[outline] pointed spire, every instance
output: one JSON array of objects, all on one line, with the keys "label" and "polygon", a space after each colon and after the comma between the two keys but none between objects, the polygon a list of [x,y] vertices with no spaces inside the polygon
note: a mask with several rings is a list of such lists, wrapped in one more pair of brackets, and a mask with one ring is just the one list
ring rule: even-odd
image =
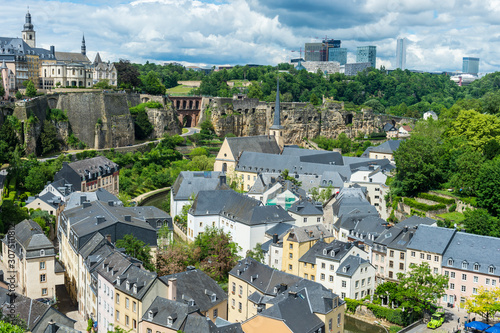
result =
[{"label": "pointed spire", "polygon": [[86,48],[84,34],[83,35],[82,39],[81,54],[86,55]]},{"label": "pointed spire", "polygon": [[0,68],[1,69],[7,68],[5,61],[6,60],[2,60],[2,66]]},{"label": "pointed spire", "polygon": [[282,129],[283,127],[280,123],[280,101],[279,82],[279,78],[278,76],[277,87],[276,98],[275,107],[274,120],[273,125],[269,128],[274,129]]}]

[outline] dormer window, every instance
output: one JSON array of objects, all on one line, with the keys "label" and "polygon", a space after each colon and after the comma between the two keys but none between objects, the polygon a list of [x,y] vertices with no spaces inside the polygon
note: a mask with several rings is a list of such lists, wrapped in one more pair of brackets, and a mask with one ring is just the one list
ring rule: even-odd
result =
[{"label": "dormer window", "polygon": [[167,325],[170,326],[173,324],[173,319],[170,315],[167,319]]},{"label": "dormer window", "polygon": [[126,283],[126,290],[129,291],[130,289],[130,283],[128,280]]},{"label": "dormer window", "polygon": [[473,267],[473,268],[474,271],[478,271],[479,269],[479,264],[477,263],[475,263]]},{"label": "dormer window", "polygon": [[327,251],[325,248],[323,251],[323,255],[327,255]]},{"label": "dormer window", "polygon": [[451,259],[448,259],[448,266],[453,266],[454,262],[453,259],[449,258]]},{"label": "dormer window", "polygon": [[462,264],[462,269],[467,269],[468,268],[468,264],[467,261],[463,261]]},{"label": "dormer window", "polygon": [[216,294],[212,294],[211,297],[211,302],[216,302]]},{"label": "dormer window", "polygon": [[41,249],[43,250],[40,250],[40,256],[44,256],[45,254],[45,250]]},{"label": "dormer window", "polygon": [[330,254],[331,254],[331,257],[334,257],[335,256],[335,252],[333,249]]},{"label": "dormer window", "polygon": [[134,284],[133,287],[133,293],[137,294],[137,284]]},{"label": "dormer window", "polygon": [[195,305],[195,301],[191,299],[191,300],[188,301],[188,306],[194,306]]},{"label": "dormer window", "polygon": [[495,270],[495,268],[492,264],[490,267],[489,265],[488,272],[488,273],[493,274],[494,274]]},{"label": "dormer window", "polygon": [[117,281],[116,279],[117,285],[120,285],[120,277],[117,277]]},{"label": "dormer window", "polygon": [[148,320],[153,320],[153,313],[150,309],[150,311],[148,311]]}]

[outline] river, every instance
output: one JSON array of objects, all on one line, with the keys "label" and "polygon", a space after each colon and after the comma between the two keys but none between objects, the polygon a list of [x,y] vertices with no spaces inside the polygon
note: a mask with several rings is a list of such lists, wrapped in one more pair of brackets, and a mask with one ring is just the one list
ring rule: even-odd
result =
[{"label": "river", "polygon": [[381,327],[374,324],[370,324],[366,322],[357,319],[346,315],[345,318],[345,323],[344,332],[347,333],[386,333],[386,331]]}]

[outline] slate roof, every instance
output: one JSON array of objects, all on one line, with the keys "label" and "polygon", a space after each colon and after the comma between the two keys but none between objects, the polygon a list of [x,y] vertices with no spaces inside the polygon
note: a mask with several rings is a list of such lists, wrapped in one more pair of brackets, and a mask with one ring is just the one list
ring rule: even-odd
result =
[{"label": "slate roof", "polygon": [[[273,191],[268,196],[268,201],[272,200],[281,194],[287,191],[290,191],[295,197],[300,198],[305,198],[306,196],[306,192],[301,188],[297,186],[292,182],[288,180],[284,180],[281,176],[277,178],[275,182],[269,184],[269,191]],[[278,188],[276,188],[276,187],[278,184],[282,185]]]},{"label": "slate roof", "polygon": [[418,216],[413,215],[406,219],[396,224],[399,225],[397,226],[413,228],[422,225],[434,225],[437,223],[436,220],[426,217],[423,218]]},{"label": "slate roof", "polygon": [[271,237],[275,234],[279,235],[277,236],[282,236],[288,232],[293,226],[293,225],[286,223],[278,223],[264,233],[270,237]]},{"label": "slate roof", "polygon": [[[370,262],[360,257],[350,255],[341,263],[336,272],[338,275],[352,277],[352,276],[361,265],[365,263],[369,263]],[[344,270],[345,267],[345,272]]]},{"label": "slate roof", "polygon": [[389,140],[377,146],[373,147],[370,151],[380,153],[392,154],[399,148],[401,141],[402,140]]},{"label": "slate roof", "polygon": [[384,132],[393,131],[397,131],[397,127],[396,129],[395,126],[391,123],[386,123],[383,128]]},{"label": "slate roof", "polygon": [[446,228],[436,227],[425,225],[420,225],[416,231],[412,239],[406,248],[422,251],[440,254],[442,255],[445,251],[456,232],[456,229],[452,229]]},{"label": "slate roof", "polygon": [[[460,270],[464,270],[474,272],[473,268],[475,263],[479,264],[479,268],[476,272],[500,277],[500,238],[471,234],[463,232],[456,232],[454,236],[443,254],[442,268],[452,268]],[[490,265],[494,269],[494,273],[489,273],[489,269]],[[462,268],[463,262],[467,262],[467,268]],[[453,264],[449,265],[449,259],[453,259]]]},{"label": "slate roof", "polygon": [[75,190],[72,184],[69,183],[66,179],[62,178],[57,180],[49,184],[61,193],[61,195],[66,196],[75,191]]},{"label": "slate roof", "polygon": [[107,158],[103,156],[97,156],[95,157],[77,161],[67,164],[72,169],[79,175],[84,178],[87,174],[86,170],[92,173],[98,173],[103,167],[108,167],[117,171],[119,167],[118,165]]},{"label": "slate roof", "polygon": [[4,59],[13,58],[15,56],[38,55],[41,60],[55,60],[54,55],[48,50],[41,48],[33,48],[28,45],[22,38],[0,37],[0,59]]},{"label": "slate roof", "polygon": [[300,243],[313,240],[317,240],[323,238],[334,237],[322,224],[318,224],[313,226],[298,227],[294,227],[291,229],[287,240]]},{"label": "slate roof", "polygon": [[266,183],[264,181],[262,174],[258,174],[254,183],[250,189],[249,188],[248,194],[263,194],[265,191],[269,189],[269,185],[266,185]]},{"label": "slate roof", "polygon": [[321,176],[321,184],[320,182],[321,187],[326,187],[331,186],[337,188],[342,188],[344,185],[344,180],[345,180],[341,175],[340,173],[333,171],[325,171]]},{"label": "slate roof", "polygon": [[117,197],[106,190],[102,188],[98,188],[96,191],[90,192],[74,192],[69,195],[66,203],[65,210],[69,210],[78,206],[82,206],[82,200],[88,202],[101,201],[106,203],[113,202],[113,206],[122,206],[123,204]]},{"label": "slate roof", "polygon": [[245,151],[250,152],[254,152],[270,154],[280,154],[280,149],[278,145],[274,136],[249,136],[247,137],[239,137],[225,138],[233,155],[236,160],[238,160],[239,154]]},{"label": "slate roof", "polygon": [[221,181],[220,177],[224,175],[222,172],[206,171],[207,172],[191,171],[182,171],[177,178],[171,190],[174,200],[188,200],[194,193],[195,197],[200,191],[213,190],[229,190],[230,188],[225,182],[225,175],[224,177],[224,181],[221,185]]},{"label": "slate roof", "polygon": [[96,272],[109,282],[114,285],[117,277],[123,275],[128,268],[133,264],[130,257],[116,250],[115,250],[100,262],[98,267],[96,268]]},{"label": "slate roof", "polygon": [[[358,246],[359,247],[357,243],[351,242],[343,242],[339,240],[335,240],[330,243],[328,243],[324,246],[322,251],[316,254],[317,257],[330,260],[341,261],[344,256],[349,253],[350,249],[354,246]],[[332,254],[333,251],[333,256]]]},{"label": "slate roof", "polygon": [[318,255],[323,253],[323,250],[330,246],[330,244],[325,242],[321,239],[315,243],[303,256],[299,258],[299,262],[309,263],[312,264],[316,264],[316,258]]},{"label": "slate roof", "polygon": [[[39,251],[43,249],[45,252],[44,256],[55,256],[55,250],[51,241],[47,238],[39,225],[32,220],[23,220],[14,227],[16,242],[22,247],[16,247],[15,251],[19,258],[34,258],[42,256]],[[7,234],[2,242],[7,243]],[[21,252],[23,248],[25,252]]]},{"label": "slate roof", "polygon": [[[57,209],[62,202],[60,198],[56,196],[49,192],[48,192],[43,195],[38,197],[35,197],[31,202],[35,200],[36,200],[36,198],[40,199],[42,201],[55,209]],[[28,200],[27,203],[28,205]]]},{"label": "slate roof", "polygon": [[55,52],[55,56],[58,62],[59,61],[73,63],[86,63],[90,64],[90,60],[88,59],[86,55],[85,55],[80,52]]},{"label": "slate roof", "polygon": [[[157,278],[157,274],[145,270],[141,268],[134,265],[130,265],[119,277],[120,283],[116,282],[115,287],[117,289],[128,295],[140,300],[144,297],[148,289],[150,288]],[[135,293],[133,287],[135,283],[137,286],[137,293]],[[129,290],[126,289],[127,281],[129,282]]]},{"label": "slate roof", "polygon": [[294,220],[288,215],[284,209],[279,206],[261,206],[261,202],[242,194],[236,192],[232,190],[226,191],[200,191],[197,196],[190,210],[191,214],[196,216],[211,215],[218,215],[225,216],[234,221],[249,225],[273,223],[292,221]]},{"label": "slate roof", "polygon": [[321,203],[319,202],[314,203],[304,198],[304,199],[296,201],[292,206],[288,208],[288,211],[298,215],[304,216],[319,215],[323,215],[323,207]]},{"label": "slate roof", "polygon": [[354,223],[354,227],[351,229],[346,228],[344,224],[342,227],[350,231],[349,237],[357,239],[367,244],[371,245],[376,238],[386,229],[387,222],[379,217],[375,215],[368,215],[358,220]]},{"label": "slate roof", "polygon": [[[191,299],[194,300],[194,304],[203,312],[207,311],[218,304],[228,299],[227,295],[218,284],[205,273],[198,269],[188,270],[187,271],[160,277],[167,285],[170,278],[176,278],[176,291],[177,289],[176,300],[179,302],[186,302]],[[210,297],[215,294],[216,298],[214,302]]]}]

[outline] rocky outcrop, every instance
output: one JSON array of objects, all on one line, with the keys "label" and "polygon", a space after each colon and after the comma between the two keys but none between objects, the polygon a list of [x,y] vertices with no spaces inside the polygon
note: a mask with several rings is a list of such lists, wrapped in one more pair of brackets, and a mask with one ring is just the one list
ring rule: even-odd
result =
[{"label": "rocky outcrop", "polygon": [[153,127],[153,131],[150,136],[152,138],[161,138],[166,133],[169,135],[181,134],[181,126],[179,122],[177,113],[171,106],[171,102],[163,109],[158,109],[146,108],[146,112],[149,120]]},{"label": "rocky outcrop", "polygon": [[[396,125],[405,123],[410,124],[415,120],[387,115],[375,115],[370,109],[359,112],[345,111],[343,102],[327,100],[320,106],[314,106],[310,103],[281,103],[281,124],[284,128],[285,144],[300,144],[304,138],[312,139],[320,135],[330,138],[336,138],[341,133],[346,133],[351,139],[362,133],[367,134],[381,131],[385,123],[390,122]],[[213,98],[208,105],[211,120],[218,136],[224,136],[230,133],[241,136],[267,135],[273,121],[274,113],[274,103],[261,102],[256,99],[246,98],[242,99],[220,98]]]}]

